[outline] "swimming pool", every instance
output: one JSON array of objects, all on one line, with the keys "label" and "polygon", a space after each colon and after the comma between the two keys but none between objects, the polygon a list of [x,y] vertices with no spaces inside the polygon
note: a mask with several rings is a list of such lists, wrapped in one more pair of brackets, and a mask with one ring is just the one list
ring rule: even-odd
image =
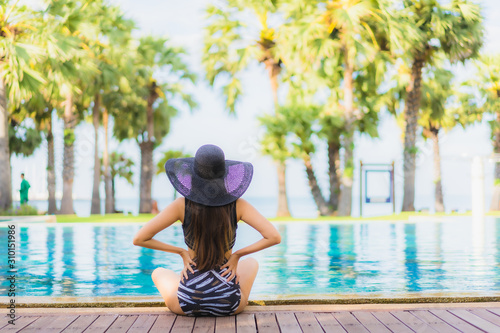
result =
[{"label": "swimming pool", "polygon": [[[454,218],[440,222],[396,223],[378,221],[358,223],[298,223],[275,223],[282,236],[282,243],[253,255],[260,262],[260,269],[251,295],[252,299],[307,295],[326,296],[351,294],[364,295],[381,294],[385,296],[406,293],[465,293],[476,292],[485,295],[500,291],[500,219],[488,217],[483,228],[474,227],[469,218]],[[19,224],[17,288],[19,296],[160,296],[149,275],[157,267],[165,267],[180,271],[182,262],[179,256],[134,246],[131,239],[143,224],[129,223],[120,225],[114,224]],[[240,222],[235,249],[248,245],[259,238],[258,232]],[[158,234],[157,239],[184,247],[181,225],[177,224]],[[7,256],[4,251],[0,256],[0,268],[6,273]],[[6,295],[8,281],[2,279],[0,287],[2,294]],[[0,230],[0,239],[7,240],[7,230],[3,224]]]}]

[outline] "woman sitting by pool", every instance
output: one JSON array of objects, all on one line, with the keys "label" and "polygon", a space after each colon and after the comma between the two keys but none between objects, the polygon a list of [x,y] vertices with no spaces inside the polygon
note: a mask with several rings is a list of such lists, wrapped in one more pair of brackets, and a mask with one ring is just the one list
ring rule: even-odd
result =
[{"label": "woman sitting by pool", "polygon": [[[195,316],[222,316],[240,313],[246,307],[251,289],[258,270],[258,263],[254,258],[248,258],[240,261],[241,257],[280,243],[281,237],[276,228],[251,205],[241,197],[248,187],[253,176],[253,165],[247,162],[225,160],[224,152],[218,147],[213,145],[204,145],[198,149],[194,158],[169,159],[164,166],[169,179],[176,190],[184,196],[177,199],[141,228],[134,237],[133,244],[144,247],[178,254],[183,258],[184,266],[180,276],[169,269],[157,268],[152,272],[152,278],[163,298],[167,307],[176,314]],[[158,233],[178,220],[181,221],[185,240],[188,250],[161,242],[152,238]],[[260,232],[262,239],[233,253],[232,249],[235,242],[237,223],[240,219]]]}]

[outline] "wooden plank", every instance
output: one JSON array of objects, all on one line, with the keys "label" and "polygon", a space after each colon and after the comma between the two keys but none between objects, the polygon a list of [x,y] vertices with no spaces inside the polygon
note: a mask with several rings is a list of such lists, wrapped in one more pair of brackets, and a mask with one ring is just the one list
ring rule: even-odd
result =
[{"label": "wooden plank", "polygon": [[17,316],[13,318],[10,318],[10,317],[6,315],[7,316],[2,316],[2,320],[0,324],[0,330],[4,327],[8,325],[15,326],[15,324],[9,324],[8,321],[10,320],[14,320],[14,323],[17,319],[21,318],[21,316]]},{"label": "wooden plank", "polygon": [[445,310],[436,309],[432,309],[428,311],[433,314],[450,325],[454,327],[460,331],[469,333],[477,333],[484,332],[473,326],[467,322],[457,317]]},{"label": "wooden plank", "polygon": [[409,312],[417,317],[437,331],[444,333],[455,333],[460,331],[455,328],[439,318],[430,312],[426,310],[413,310]]},{"label": "wooden plank", "polygon": [[217,317],[216,320],[216,328],[215,332],[218,333],[235,333],[236,331],[236,316],[226,316],[224,317]]},{"label": "wooden plank", "polygon": [[354,311],[356,312],[352,312],[352,313],[359,322],[370,332],[391,333],[391,331],[369,312],[363,311]]},{"label": "wooden plank", "polygon": [[380,312],[376,311],[378,312],[371,312],[377,319],[393,332],[404,333],[413,333],[413,331],[409,328],[402,322],[388,312]]},{"label": "wooden plank", "polygon": [[83,332],[88,333],[100,333],[105,332],[108,328],[118,317],[118,315],[101,315]]},{"label": "wooden plank", "polygon": [[415,332],[437,332],[435,330],[420,319],[410,313],[411,312],[405,311],[391,311],[390,313],[401,321],[407,326]]},{"label": "wooden plank", "polygon": [[215,331],[215,324],[216,320],[215,317],[198,317],[200,318],[196,318],[193,330],[192,332],[195,333],[214,333]]},{"label": "wooden plank", "polygon": [[369,331],[349,312],[333,312],[332,314],[337,320],[344,328],[347,332],[358,333],[369,333]]},{"label": "wooden plank", "polygon": [[241,313],[236,316],[236,331],[239,333],[255,333],[256,331],[255,317],[254,314],[248,313]]},{"label": "wooden plank", "polygon": [[79,316],[75,315],[52,315],[50,316],[46,316],[42,317],[20,331],[24,333],[35,332],[40,332],[40,331],[49,333],[50,332],[60,332],[68,326],[72,322]]},{"label": "wooden plank", "polygon": [[295,315],[300,326],[303,332],[308,333],[324,332],[321,326],[315,316],[314,313],[308,312],[296,312]]},{"label": "wooden plank", "polygon": [[194,326],[195,318],[196,317],[191,317],[181,316],[177,315],[176,319],[172,328],[172,332],[181,333],[191,333]]},{"label": "wooden plank", "polygon": [[500,316],[500,308],[488,308],[487,310],[499,316]]},{"label": "wooden plank", "polygon": [[315,313],[315,316],[320,325],[326,333],[344,333],[346,332],[344,328],[342,326],[335,318],[331,313]]},{"label": "wooden plank", "polygon": [[0,332],[4,333],[5,332],[16,332],[24,328],[40,318],[39,316],[21,316],[16,318],[15,323],[16,324],[8,324],[0,329]]},{"label": "wooden plank", "polygon": [[141,333],[148,332],[149,330],[153,325],[157,319],[159,315],[140,314],[142,315],[138,315],[138,317],[136,320],[127,332],[128,333]]},{"label": "wooden plank", "polygon": [[458,317],[466,321],[480,329],[487,332],[496,332],[500,331],[500,327],[494,324],[463,309],[455,309],[451,310],[450,308],[449,312]]},{"label": "wooden plank", "polygon": [[149,333],[161,333],[170,332],[171,329],[176,319],[176,315],[172,314],[162,314],[157,316],[157,318],[152,327]]},{"label": "wooden plank", "polygon": [[280,332],[276,318],[276,316],[274,312],[260,312],[262,313],[257,313],[255,314],[257,329],[259,333],[271,333]]},{"label": "wooden plank", "polygon": [[478,309],[469,309],[468,311],[474,314],[475,315],[480,317],[498,326],[500,326],[500,316],[498,316],[484,309],[476,308]]},{"label": "wooden plank", "polygon": [[117,319],[113,322],[106,332],[107,333],[120,333],[127,332],[127,331],[133,324],[136,320],[138,316],[136,315],[119,315]]},{"label": "wooden plank", "polygon": [[302,331],[299,324],[296,319],[294,314],[291,312],[278,312],[276,313],[276,317],[279,327],[282,332],[291,333],[301,333]]},{"label": "wooden plank", "polygon": [[80,316],[62,331],[62,332],[67,333],[73,332],[75,333],[79,332],[78,333],[82,332],[92,324],[99,316],[100,315],[80,315]]}]

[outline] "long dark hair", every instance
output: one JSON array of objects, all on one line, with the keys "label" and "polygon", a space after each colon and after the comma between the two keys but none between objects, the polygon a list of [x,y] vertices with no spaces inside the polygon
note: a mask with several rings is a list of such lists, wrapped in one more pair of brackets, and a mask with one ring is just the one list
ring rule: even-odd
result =
[{"label": "long dark hair", "polygon": [[233,235],[233,227],[231,221],[231,203],[223,206],[207,206],[191,201],[189,207],[191,215],[190,222],[185,231],[187,236],[193,240],[193,250],[196,255],[196,267],[199,271],[203,271],[212,269],[223,264],[225,257],[225,253],[230,247]]}]

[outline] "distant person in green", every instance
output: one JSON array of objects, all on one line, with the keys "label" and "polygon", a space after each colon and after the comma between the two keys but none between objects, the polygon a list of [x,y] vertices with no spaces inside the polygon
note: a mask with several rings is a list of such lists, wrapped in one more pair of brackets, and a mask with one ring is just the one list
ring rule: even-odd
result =
[{"label": "distant person in green", "polygon": [[30,185],[28,181],[24,178],[24,173],[21,173],[21,177],[22,181],[21,181],[20,196],[20,203],[23,204],[28,202],[28,191],[30,187]]}]

